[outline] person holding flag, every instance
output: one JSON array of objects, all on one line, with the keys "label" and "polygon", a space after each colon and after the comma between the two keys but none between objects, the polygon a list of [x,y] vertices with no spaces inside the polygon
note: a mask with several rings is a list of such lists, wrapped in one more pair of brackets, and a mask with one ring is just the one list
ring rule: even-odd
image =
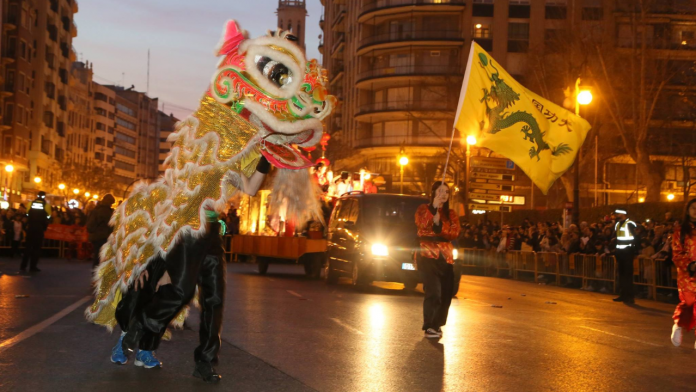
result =
[{"label": "person holding flag", "polygon": [[465,139],[468,134],[476,137],[480,145],[506,157],[516,163],[545,195],[555,180],[571,167],[577,154],[591,127],[587,121],[527,89],[515,80],[488,54],[474,41],[471,48],[454,124]]}]

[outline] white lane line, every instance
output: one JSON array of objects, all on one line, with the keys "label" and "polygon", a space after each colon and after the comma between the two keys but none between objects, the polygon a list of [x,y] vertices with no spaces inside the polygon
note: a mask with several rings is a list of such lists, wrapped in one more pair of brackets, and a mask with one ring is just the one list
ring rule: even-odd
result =
[{"label": "white lane line", "polygon": [[583,326],[579,327],[582,328],[596,332],[602,333],[608,335],[621,338],[640,343],[656,347],[665,347],[662,345],[660,345],[649,342],[644,341],[635,339],[625,336],[612,333],[592,328]]},{"label": "white lane line", "polygon": [[288,293],[299,298],[303,298],[304,297],[300,294],[294,291],[290,290],[286,290]]},{"label": "white lane line", "polygon": [[27,329],[15,336],[0,343],[0,353],[28,338],[40,332],[69,314],[82,305],[91,300],[92,296],[86,296],[49,318]]},{"label": "white lane line", "polygon": [[334,322],[343,327],[351,332],[356,334],[359,335],[363,335],[365,334],[361,331],[352,327],[352,326],[346,324],[341,321],[340,319],[336,318],[330,318],[330,320],[334,321]]}]

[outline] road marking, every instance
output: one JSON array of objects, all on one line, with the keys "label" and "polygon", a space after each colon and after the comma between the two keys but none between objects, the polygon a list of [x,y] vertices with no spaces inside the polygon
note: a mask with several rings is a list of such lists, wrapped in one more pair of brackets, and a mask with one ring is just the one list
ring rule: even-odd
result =
[{"label": "road marking", "polygon": [[300,294],[294,291],[290,290],[286,290],[288,293],[299,298],[303,298],[304,297]]},{"label": "road marking", "polygon": [[351,332],[360,335],[364,335],[364,333],[357,329],[353,328],[353,327],[342,322],[340,319],[336,318],[330,318],[330,320],[334,321],[334,322],[350,331]]},{"label": "road marking", "polygon": [[649,342],[644,341],[635,339],[625,336],[612,333],[592,328],[583,326],[579,327],[582,328],[593,331],[616,337],[618,337],[636,342],[656,347],[665,347],[662,345],[660,345]]},{"label": "road marking", "polygon": [[28,338],[40,332],[69,314],[82,305],[91,300],[92,296],[86,296],[49,318],[27,329],[15,336],[0,343],[0,353]]}]

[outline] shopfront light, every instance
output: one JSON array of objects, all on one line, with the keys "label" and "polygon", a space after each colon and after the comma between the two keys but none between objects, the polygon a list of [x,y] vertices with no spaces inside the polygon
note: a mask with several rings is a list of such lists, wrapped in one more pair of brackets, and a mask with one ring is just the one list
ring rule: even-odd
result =
[{"label": "shopfront light", "polygon": [[373,256],[386,257],[389,255],[388,248],[386,245],[380,244],[373,244],[371,248],[372,254]]},{"label": "shopfront light", "polygon": [[458,251],[455,247],[455,249],[453,249],[453,259],[457,260],[459,255],[458,256]]}]

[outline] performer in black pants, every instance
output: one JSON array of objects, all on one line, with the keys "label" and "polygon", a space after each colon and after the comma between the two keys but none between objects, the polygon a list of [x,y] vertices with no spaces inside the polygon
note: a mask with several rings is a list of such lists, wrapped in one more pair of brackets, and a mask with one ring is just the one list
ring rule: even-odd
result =
[{"label": "performer in black pants", "polygon": [[433,184],[431,191],[431,202],[420,206],[417,210],[415,218],[420,242],[420,250],[417,260],[417,267],[422,277],[425,296],[423,307],[424,322],[422,327],[427,338],[438,338],[442,336],[442,328],[446,323],[449,309],[453,295],[454,279],[453,262],[453,246],[451,242],[459,236],[460,228],[458,217],[455,212],[449,209],[449,189],[447,185],[438,181]]}]

